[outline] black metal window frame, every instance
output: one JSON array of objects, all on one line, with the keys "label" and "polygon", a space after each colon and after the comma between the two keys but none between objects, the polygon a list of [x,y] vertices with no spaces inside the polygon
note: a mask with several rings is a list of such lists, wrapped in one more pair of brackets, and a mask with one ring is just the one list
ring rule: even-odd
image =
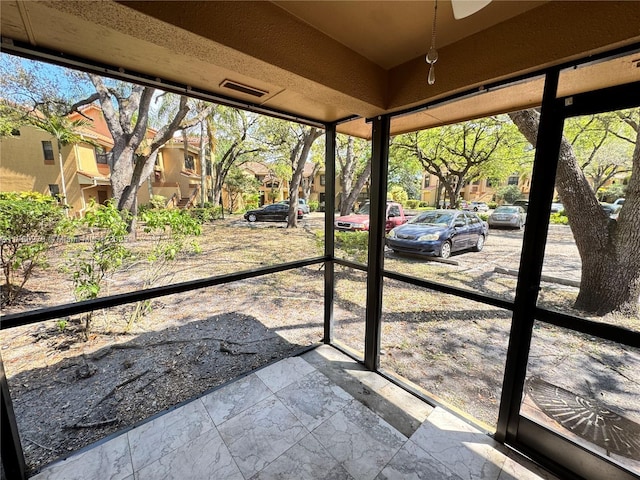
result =
[{"label": "black metal window frame", "polygon": [[[401,382],[379,370],[382,295],[384,278],[390,279],[510,310],[513,314],[496,440],[520,448],[556,471],[571,477],[575,462],[563,455],[558,463],[540,452],[540,446],[525,435],[527,425],[518,414],[530,344],[530,333],[534,319],[634,347],[640,346],[640,333],[539,308],[535,302],[548,223],[553,181],[541,171],[541,158],[554,152],[564,117],[580,114],[575,106],[561,113],[555,95],[560,69],[596,60],[602,60],[640,49],[640,43],[595,56],[485,86],[485,91],[545,74],[545,90],[542,108],[543,120],[538,137],[541,148],[536,151],[530,201],[534,207],[525,233],[519,278],[514,302],[467,290],[384,270],[384,227],[386,190],[390,124],[392,118],[479,93],[475,89],[450,96],[439,101],[370,119],[372,131],[371,213],[368,266],[335,258],[333,218],[332,214],[325,215],[325,250],[323,256],[248,271],[196,280],[0,317],[0,329],[38,323],[47,320],[188,291],[322,263],[325,269],[324,343],[335,345],[333,335],[333,302],[336,264],[367,272],[367,300],[365,318],[365,339],[364,364],[369,370],[378,371],[413,393],[417,394]],[[137,83],[192,97],[326,129],[326,212],[334,212],[336,128],[342,121],[329,124],[248,103],[137,73],[38,48],[16,41],[3,42],[3,50],[8,53]],[[26,478],[26,470],[7,382],[2,368],[1,386],[2,432],[2,461],[6,474],[18,478]],[[580,106],[591,101],[591,110],[616,108],[609,100],[600,105],[601,96],[590,92],[573,97],[581,99]],[[591,458],[591,463],[601,466],[604,460]],[[622,87],[615,87],[603,96],[619,92]],[[540,142],[541,137],[550,140],[545,143]]]},{"label": "black metal window frame", "polygon": [[42,141],[41,141],[43,153],[43,156],[45,163],[53,163],[54,161],[54,154],[53,145],[51,141],[49,140],[44,140]]}]

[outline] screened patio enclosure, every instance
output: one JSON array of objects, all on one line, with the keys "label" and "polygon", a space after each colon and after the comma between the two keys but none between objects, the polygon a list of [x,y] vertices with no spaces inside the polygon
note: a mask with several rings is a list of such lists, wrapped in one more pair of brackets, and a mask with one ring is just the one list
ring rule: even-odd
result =
[{"label": "screened patio enclosure", "polygon": [[[546,261],[554,252],[545,250],[550,233],[549,217],[565,120],[584,115],[640,108],[640,10],[634,2],[495,2],[460,26],[448,17],[449,2],[439,2],[442,19],[442,42],[434,86],[428,86],[423,56],[430,27],[433,2],[349,2],[328,4],[323,2],[104,2],[14,2],[2,4],[2,52],[67,66],[323,128],[325,132],[326,212],[335,211],[336,135],[342,133],[371,140],[370,230],[366,265],[336,256],[333,215],[324,215],[324,255],[285,263],[143,290],[4,316],[1,324],[3,330],[76,314],[271,275],[313,265],[324,265],[323,342],[340,348],[365,366],[439,407],[439,391],[424,391],[387,368],[387,356],[382,351],[389,317],[384,292],[409,284],[431,294],[430,301],[452,304],[458,298],[505,312],[508,333],[502,364],[497,420],[490,433],[499,442],[525,454],[562,478],[634,478],[640,475],[637,433],[638,411],[613,404],[598,405],[630,421],[625,427],[612,427],[622,447],[617,450],[590,432],[583,436],[543,410],[530,389],[544,391],[546,384],[558,396],[564,379],[544,375],[530,358],[550,340],[539,333],[541,327],[552,326],[571,335],[588,337],[596,351],[601,343],[617,348],[621,357],[635,363],[640,353],[640,323],[620,326],[560,311],[544,303],[542,277]],[[438,276],[417,277],[395,267],[385,254],[384,237],[390,136],[527,108],[537,108],[541,112],[529,196],[529,209],[518,262],[517,279],[511,295],[493,295],[446,282]],[[346,346],[335,330],[334,300],[345,271],[360,276],[365,292],[361,347]],[[24,462],[6,380],[2,377],[2,459],[5,471],[24,476]],[[268,93],[261,100],[223,87],[226,78]],[[340,32],[341,22],[353,12],[362,16],[365,33]],[[637,400],[638,370],[633,370],[616,389]],[[576,368],[575,377],[581,378],[592,360],[588,358]],[[395,45],[388,37],[397,32],[405,44]],[[567,349],[567,359],[582,354],[559,346]],[[627,206],[625,215],[639,214]]]}]

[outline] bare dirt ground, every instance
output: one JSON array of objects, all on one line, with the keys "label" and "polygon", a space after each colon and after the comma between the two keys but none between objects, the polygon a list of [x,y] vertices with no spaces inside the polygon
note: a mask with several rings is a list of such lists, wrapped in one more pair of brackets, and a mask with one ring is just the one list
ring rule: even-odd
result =
[{"label": "bare dirt ground", "polygon": [[[2,331],[1,349],[27,461],[32,472],[62,456],[274,360],[280,359],[322,339],[324,276],[318,265],[153,300],[147,316],[128,326],[134,306],[128,305],[94,313],[94,329],[88,340],[82,342],[79,319],[72,318]],[[496,421],[511,317],[508,311],[386,280],[384,289],[381,367],[404,377],[492,428]],[[640,352],[540,324],[535,328],[529,373],[586,396],[594,395],[639,422]],[[234,272],[321,255],[322,249],[314,233],[322,230],[324,216],[313,213],[298,229],[288,230],[281,224],[266,223],[251,225],[236,216],[206,226],[199,242],[201,253],[186,253],[162,272],[157,285]],[[493,231],[483,253],[454,255],[455,265],[386,254],[386,269],[513,299],[515,277],[495,273],[495,266],[518,269],[522,232]],[[336,266],[335,338],[358,354],[363,351],[366,275],[362,272]],[[28,291],[19,304],[3,310],[9,313],[73,301],[72,284],[63,269],[70,246],[60,246],[51,255],[51,266],[27,284]],[[545,273],[576,278],[576,252],[568,228],[552,229]],[[109,279],[104,295],[138,289],[148,273],[144,262],[134,261]],[[545,304],[568,310],[578,289],[550,283],[543,285],[542,298]],[[144,252],[157,240],[141,235],[131,249]],[[629,317],[613,315],[600,321],[630,322]]]}]

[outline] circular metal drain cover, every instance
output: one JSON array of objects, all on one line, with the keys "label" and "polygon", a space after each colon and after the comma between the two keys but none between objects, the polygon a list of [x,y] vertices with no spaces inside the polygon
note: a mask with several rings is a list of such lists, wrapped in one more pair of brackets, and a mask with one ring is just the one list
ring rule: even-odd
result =
[{"label": "circular metal drain cover", "polygon": [[633,421],[613,411],[601,402],[593,398],[586,398],[545,381],[536,376],[527,380],[526,391],[540,409],[548,416],[555,420],[571,432],[612,453],[636,460],[640,457],[640,424]]}]

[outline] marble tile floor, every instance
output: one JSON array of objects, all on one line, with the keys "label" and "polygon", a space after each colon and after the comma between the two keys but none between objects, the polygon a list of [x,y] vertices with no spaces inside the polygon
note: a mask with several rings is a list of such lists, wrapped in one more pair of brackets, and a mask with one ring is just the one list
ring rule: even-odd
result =
[{"label": "marble tile floor", "polygon": [[95,446],[49,466],[31,479],[36,480],[98,480],[221,479],[225,480],[316,479],[382,480],[387,479],[479,479],[502,480],[556,479],[514,453],[502,449],[489,437],[443,409],[431,407],[376,374],[365,371],[359,364],[332,347],[322,346],[299,357],[289,358],[268,366]]}]

